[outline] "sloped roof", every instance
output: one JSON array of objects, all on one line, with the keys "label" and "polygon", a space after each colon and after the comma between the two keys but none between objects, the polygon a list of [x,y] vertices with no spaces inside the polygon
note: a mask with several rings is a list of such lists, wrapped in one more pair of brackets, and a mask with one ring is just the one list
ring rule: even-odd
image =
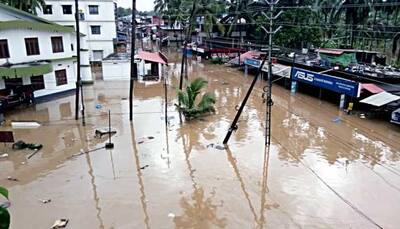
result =
[{"label": "sloped roof", "polygon": [[385,91],[385,90],[381,88],[374,84],[370,83],[363,83],[362,86],[363,89],[365,89],[370,92],[374,94],[380,93]]},{"label": "sloped roof", "polygon": [[[74,28],[69,27],[60,25],[37,16],[15,8],[8,6],[4,4],[0,3],[0,8],[6,11],[15,16],[15,20],[0,21],[0,30],[11,29],[25,29],[40,30],[51,31],[62,32],[73,33],[75,32]],[[83,35],[85,34],[81,34],[81,36]]]},{"label": "sloped roof", "polygon": [[164,64],[168,64],[168,60],[166,56],[160,52],[152,53],[153,52],[140,51],[138,54],[138,59],[141,59],[147,61],[159,63]]},{"label": "sloped roof", "polygon": [[395,101],[400,100],[400,96],[395,95],[387,92],[381,92],[381,93],[373,95],[364,99],[359,102],[371,105],[378,107],[380,107]]}]

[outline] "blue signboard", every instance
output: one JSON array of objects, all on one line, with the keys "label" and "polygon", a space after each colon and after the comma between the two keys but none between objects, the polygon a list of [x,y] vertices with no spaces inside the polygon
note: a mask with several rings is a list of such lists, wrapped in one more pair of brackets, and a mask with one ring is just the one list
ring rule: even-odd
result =
[{"label": "blue signboard", "polygon": [[252,59],[246,58],[244,62],[245,65],[249,65],[253,67],[259,68],[261,64],[261,61],[259,60]]},{"label": "blue signboard", "polygon": [[301,69],[295,68],[293,70],[293,80],[309,84],[318,87],[333,91],[341,94],[345,94],[354,97],[359,97],[360,87],[359,83],[354,81],[336,77]]},{"label": "blue signboard", "polygon": [[392,113],[392,115],[391,122],[397,124],[399,124],[400,126],[400,108],[396,110]]}]

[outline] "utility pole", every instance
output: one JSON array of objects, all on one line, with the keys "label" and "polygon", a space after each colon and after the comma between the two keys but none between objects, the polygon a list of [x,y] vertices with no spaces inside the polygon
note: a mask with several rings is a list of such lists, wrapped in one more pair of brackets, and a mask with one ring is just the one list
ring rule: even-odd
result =
[{"label": "utility pole", "polygon": [[133,119],[133,92],[134,82],[137,78],[137,67],[135,63],[135,45],[136,25],[136,20],[135,22],[136,14],[136,0],[132,0],[132,10],[131,39],[131,61],[130,63],[131,67],[130,76],[131,74],[130,81],[129,100],[130,112],[129,117],[131,122]]},{"label": "utility pole", "polygon": [[[281,26],[273,31],[273,21],[277,19],[281,15],[282,11],[275,16],[273,16],[274,12],[274,5],[278,4],[279,0],[269,0],[271,1],[264,0],[270,7],[270,15],[262,14],[269,19],[269,31],[263,26],[260,27],[269,35],[269,42],[268,65],[268,86],[264,87],[264,91],[263,98],[266,99],[267,112],[266,113],[266,120],[265,141],[265,145],[268,146],[270,145],[271,131],[271,114],[273,102],[272,99],[272,38],[273,34],[277,33],[281,28]],[[233,132],[238,129],[237,123],[251,93],[254,87],[259,76],[262,72],[263,67],[267,58],[265,56],[263,60],[259,67],[256,75],[234,119],[224,139],[223,144],[227,144]]]},{"label": "utility pole", "polygon": [[[265,104],[266,102],[266,113],[265,136],[265,145],[268,146],[270,145],[271,137],[271,130],[272,124],[271,126],[272,108],[273,104],[272,95],[272,52],[272,45],[273,45],[272,41],[273,35],[279,31],[281,27],[280,27],[274,31],[273,30],[273,22],[279,17],[282,12],[281,10],[277,15],[274,16],[274,7],[277,3],[278,5],[279,0],[264,0],[270,7],[270,12],[269,16],[266,16],[264,12],[263,14],[269,19],[269,30],[265,29],[262,25],[261,27],[269,36],[269,41],[268,64],[268,87],[266,99]],[[265,93],[265,88],[264,91]]]},{"label": "utility pole", "polygon": [[197,0],[194,0],[193,3],[192,9],[188,21],[188,26],[186,31],[185,38],[183,42],[183,50],[181,72],[179,85],[179,89],[182,90],[183,86],[183,78],[185,72],[185,74],[186,79],[188,78],[187,63],[188,65],[187,52],[187,46],[189,41],[189,37],[191,34],[192,23],[194,15],[195,15]]},{"label": "utility pole", "polygon": [[76,86],[75,93],[76,91],[75,106],[75,120],[79,120],[79,103],[80,91],[81,93],[82,113],[82,123],[84,127],[85,125],[85,120],[84,105],[83,92],[81,76],[81,58],[80,51],[81,49],[80,40],[79,13],[79,7],[78,0],[75,0],[75,16],[76,36],[76,42],[77,48],[76,46],[77,58],[77,77]]}]

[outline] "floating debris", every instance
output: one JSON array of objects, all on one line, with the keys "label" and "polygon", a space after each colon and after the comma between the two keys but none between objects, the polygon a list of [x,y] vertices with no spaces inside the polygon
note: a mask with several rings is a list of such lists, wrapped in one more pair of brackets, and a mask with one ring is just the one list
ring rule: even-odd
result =
[{"label": "floating debris", "polygon": [[226,148],[226,147],[221,145],[217,145],[213,143],[212,143],[208,145],[207,144],[207,148],[214,148],[218,150],[225,150]]},{"label": "floating debris", "polygon": [[143,170],[148,167],[150,166],[148,165],[146,165],[139,168],[142,170]]},{"label": "floating debris", "polygon": [[20,181],[16,178],[14,178],[10,176],[9,177],[8,175],[7,180],[16,182]]},{"label": "floating debris", "polygon": [[50,203],[51,201],[51,199],[40,199],[38,200],[44,204]]},{"label": "floating debris", "polygon": [[0,155],[0,159],[8,158],[9,155],[5,153],[5,154]]},{"label": "floating debris", "polygon": [[50,228],[52,229],[65,228],[67,225],[69,221],[68,219],[59,219],[61,220],[56,220],[52,227]]},{"label": "floating debris", "polygon": [[20,140],[20,141],[15,142],[12,146],[13,149],[20,150],[28,148],[29,149],[34,150],[38,150],[42,149],[43,145],[42,144],[26,143],[25,142]]},{"label": "floating debris", "polygon": [[138,144],[142,144],[150,141],[154,139],[154,137],[152,136],[146,136],[148,137],[143,137],[138,139]]},{"label": "floating debris", "polygon": [[336,123],[340,123],[341,122],[341,118],[339,117],[337,117],[333,119],[332,122]]},{"label": "floating debris", "polygon": [[170,218],[175,218],[175,214],[171,213],[169,213],[168,216]]},{"label": "floating debris", "polygon": [[106,128],[100,128],[95,130],[95,137],[100,138],[101,138],[105,135],[109,135],[110,133],[111,132],[111,135],[113,135],[117,133],[117,132],[114,128],[113,130],[112,128],[110,132],[110,129],[108,127],[104,127]]},{"label": "floating debris", "polygon": [[12,122],[11,124],[12,128],[17,129],[34,129],[40,127],[40,124],[37,122]]},{"label": "floating debris", "polygon": [[360,114],[360,118],[363,119],[367,118],[366,117],[366,115],[364,114]]},{"label": "floating debris", "polygon": [[103,106],[100,104],[98,104],[94,107],[97,109],[102,109]]}]

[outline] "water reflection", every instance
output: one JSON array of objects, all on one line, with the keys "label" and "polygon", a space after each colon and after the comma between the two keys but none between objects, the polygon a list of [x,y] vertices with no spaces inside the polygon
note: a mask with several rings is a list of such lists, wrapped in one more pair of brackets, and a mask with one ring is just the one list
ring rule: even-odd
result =
[{"label": "water reflection", "polygon": [[203,188],[196,183],[194,174],[195,170],[194,170],[190,161],[190,156],[191,152],[186,144],[185,135],[181,135],[183,147],[183,151],[185,155],[185,159],[193,187],[193,192],[190,198],[183,196],[180,201],[180,205],[183,210],[183,214],[174,218],[175,227],[183,229],[201,229],[214,228],[216,227],[221,228],[225,228],[226,224],[226,218],[217,218],[217,210],[219,206],[212,203],[216,193],[214,189],[209,197],[205,197],[205,193]]},{"label": "water reflection", "polygon": [[136,169],[136,173],[138,178],[138,182],[140,189],[141,196],[140,197],[143,212],[145,217],[144,220],[147,229],[151,228],[150,227],[150,220],[147,209],[146,196],[144,184],[143,179],[143,175],[141,169],[139,157],[139,150],[138,152],[136,141],[134,127],[132,123],[130,124],[131,134],[132,144],[135,161]]},{"label": "water reflection", "polygon": [[221,228],[225,228],[227,223],[225,218],[217,218],[217,210],[219,206],[215,204],[213,204],[213,200],[216,194],[214,190],[209,197],[205,197],[205,193],[202,187],[194,189],[194,190],[190,198],[182,197],[180,201],[180,205],[184,211],[183,214],[174,218],[174,222],[177,229],[196,229]]},{"label": "water reflection", "polygon": [[265,148],[263,162],[263,169],[261,185],[260,196],[260,211],[258,217],[255,208],[250,198],[250,196],[246,188],[245,183],[240,173],[239,169],[237,165],[237,159],[233,155],[229,147],[226,147],[227,158],[230,163],[239,182],[243,193],[245,198],[246,199],[253,217],[256,224],[256,228],[264,228],[266,222],[265,213],[265,209],[271,209],[272,207],[276,208],[280,205],[276,204],[267,204],[267,200],[266,196],[269,191],[268,186],[268,172],[269,162],[270,148],[268,147]]}]

